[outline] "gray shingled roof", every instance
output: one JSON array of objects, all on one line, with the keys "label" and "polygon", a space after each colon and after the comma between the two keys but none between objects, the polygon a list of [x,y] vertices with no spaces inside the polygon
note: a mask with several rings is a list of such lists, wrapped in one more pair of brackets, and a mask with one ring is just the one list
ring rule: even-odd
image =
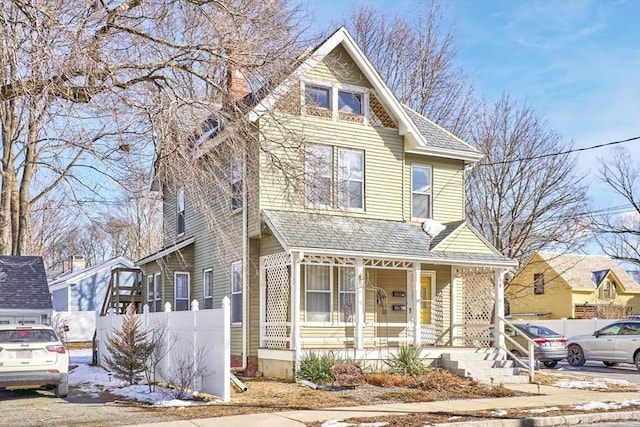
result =
[{"label": "gray shingled roof", "polygon": [[470,152],[474,153],[478,153],[480,152],[467,144],[457,137],[437,125],[431,121],[405,105],[402,105],[405,111],[416,126],[426,141],[428,145],[437,148]]},{"label": "gray shingled roof", "polygon": [[443,225],[446,227],[432,239],[430,245],[430,249],[434,248],[448,237],[454,232],[462,225],[465,223],[465,220],[458,220],[460,221],[451,222]]},{"label": "gray shingled roof", "polygon": [[309,250],[329,251],[375,254],[382,256],[387,255],[396,257],[440,259],[445,260],[449,259],[486,262],[508,262],[508,259],[498,255],[469,253],[435,252],[430,251],[432,239],[418,225],[395,221],[313,213],[264,210],[263,214],[267,223],[283,245],[289,248],[297,248]]},{"label": "gray shingled roof", "polygon": [[44,265],[41,257],[35,256],[0,256],[0,309],[40,309],[52,310],[52,305]]}]

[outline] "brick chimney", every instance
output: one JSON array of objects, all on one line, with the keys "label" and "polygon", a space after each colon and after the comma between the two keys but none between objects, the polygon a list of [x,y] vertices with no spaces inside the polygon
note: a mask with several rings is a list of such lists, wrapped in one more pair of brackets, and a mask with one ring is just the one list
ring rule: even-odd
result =
[{"label": "brick chimney", "polygon": [[249,89],[249,85],[247,80],[244,75],[242,70],[238,68],[230,68],[227,73],[227,82],[229,94],[233,101],[239,101],[241,100],[250,93]]},{"label": "brick chimney", "polygon": [[83,256],[70,256],[69,259],[62,262],[62,267],[63,273],[75,271],[83,269],[86,267],[86,262]]}]

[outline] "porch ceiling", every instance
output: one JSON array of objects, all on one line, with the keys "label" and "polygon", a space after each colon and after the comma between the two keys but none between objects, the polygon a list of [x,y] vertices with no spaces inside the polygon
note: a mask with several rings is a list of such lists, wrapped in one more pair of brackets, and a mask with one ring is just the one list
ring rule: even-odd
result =
[{"label": "porch ceiling", "polygon": [[[308,252],[331,253],[344,256],[371,257],[394,259],[408,259],[413,261],[429,263],[458,264],[512,265],[512,261],[500,255],[484,253],[431,251],[432,239],[419,225],[394,221],[347,216],[299,212],[263,210],[264,220],[285,250],[300,250]],[[446,228],[443,232],[448,233]]]}]

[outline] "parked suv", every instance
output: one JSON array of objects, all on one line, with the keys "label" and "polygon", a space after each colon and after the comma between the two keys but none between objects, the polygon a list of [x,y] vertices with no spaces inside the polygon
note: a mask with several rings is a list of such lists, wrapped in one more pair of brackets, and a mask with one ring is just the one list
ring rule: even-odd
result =
[{"label": "parked suv", "polygon": [[567,362],[573,366],[582,366],[588,360],[602,361],[607,366],[614,366],[620,363],[634,363],[640,371],[640,320],[623,320],[615,322],[596,331],[591,335],[582,335],[571,337],[567,343]]},{"label": "parked suv", "polygon": [[61,341],[56,334],[52,327],[44,325],[0,325],[0,389],[13,389],[38,388],[53,389],[57,397],[65,397],[68,393],[68,383],[69,355]]}]

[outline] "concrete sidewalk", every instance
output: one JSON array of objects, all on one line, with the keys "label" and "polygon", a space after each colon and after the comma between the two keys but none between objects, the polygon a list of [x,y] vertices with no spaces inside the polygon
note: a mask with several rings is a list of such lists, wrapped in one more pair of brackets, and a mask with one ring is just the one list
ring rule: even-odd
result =
[{"label": "concrete sidewalk", "polygon": [[[639,392],[607,392],[560,388],[549,386],[538,386],[534,384],[507,385],[511,389],[534,394],[529,396],[441,401],[413,403],[405,403],[318,409],[241,415],[137,425],[137,427],[156,427],[160,426],[171,427],[250,427],[254,426],[275,427],[301,427],[308,423],[338,419],[347,420],[351,418],[370,417],[380,417],[380,421],[384,421],[384,417],[416,413],[474,411],[525,408],[538,408],[556,406],[585,404],[591,402],[613,402],[640,399]],[[532,415],[532,419],[539,420],[526,424],[533,426],[554,426],[593,422],[604,420],[640,420],[640,407],[634,412],[634,407],[630,407],[629,411],[617,414],[599,412],[570,416],[545,417]],[[521,426],[521,420],[504,420],[496,419],[495,421],[471,423],[466,422],[462,424],[493,426]],[[575,422],[571,422],[571,417],[575,418]]]}]

